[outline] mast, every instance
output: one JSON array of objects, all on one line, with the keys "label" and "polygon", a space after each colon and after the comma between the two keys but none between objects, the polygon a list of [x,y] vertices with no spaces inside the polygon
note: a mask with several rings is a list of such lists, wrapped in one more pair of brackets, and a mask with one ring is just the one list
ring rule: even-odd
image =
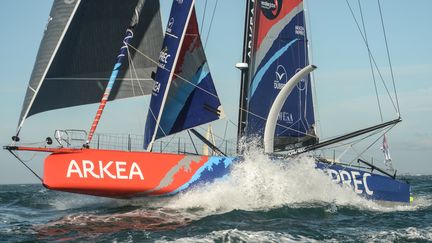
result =
[{"label": "mast", "polygon": [[[240,87],[239,110],[238,120],[237,147],[237,152],[241,154],[240,147],[241,147],[239,143],[241,138],[245,135],[246,122],[247,118],[247,104],[248,102],[247,97],[249,90],[249,68],[241,68],[241,82]],[[254,6],[255,0],[246,0],[245,24],[244,33],[243,52],[242,63],[249,65],[251,57],[252,41],[253,34],[254,28],[254,17],[255,11]]]},{"label": "mast", "polygon": [[139,0],[136,7],[130,24],[127,29],[125,38],[124,38],[122,47],[120,49],[120,53],[117,57],[116,62],[113,69],[107,86],[101,100],[90,130],[86,143],[84,146],[88,147],[90,143],[95,132],[101,117],[116,80],[124,60],[128,53],[128,46],[131,42],[133,38],[133,31],[134,27],[138,24],[139,20],[139,16],[143,7],[145,0]]}]

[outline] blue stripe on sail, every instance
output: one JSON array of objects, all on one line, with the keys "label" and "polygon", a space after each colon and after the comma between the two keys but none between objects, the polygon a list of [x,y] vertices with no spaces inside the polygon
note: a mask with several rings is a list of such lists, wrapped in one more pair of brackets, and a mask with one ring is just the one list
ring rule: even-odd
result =
[{"label": "blue stripe on sail", "polygon": [[[201,82],[198,86],[193,92],[188,99],[184,108],[180,114],[171,132],[173,133],[177,132],[200,125],[216,120],[220,118],[220,111],[218,110],[221,104],[218,97],[216,96],[216,92],[211,75],[207,75]],[[215,95],[215,96],[208,94],[210,93]]]},{"label": "blue stripe on sail", "polygon": [[[207,76],[208,74],[209,76],[209,69],[208,64],[206,61],[201,69],[200,67],[200,69],[195,77],[194,77],[192,82],[198,84],[200,84]],[[195,80],[198,80],[198,82],[195,82]]]},{"label": "blue stripe on sail", "polygon": [[255,77],[252,82],[251,93],[250,97],[252,97],[254,94],[258,86],[261,82],[263,79],[263,77],[273,63],[281,57],[289,48],[291,46],[297,41],[300,40],[296,38],[287,44],[275,53],[265,65],[256,73]]},{"label": "blue stripe on sail", "polygon": [[184,108],[187,103],[178,102],[179,100],[184,101],[188,100],[191,95],[193,95],[193,90],[197,88],[193,85],[199,85],[209,74],[209,70],[207,61],[198,71],[192,79],[188,82],[183,83],[184,88],[179,88],[178,90],[183,92],[178,92],[175,94],[176,98],[168,101],[164,108],[164,115],[160,121],[160,125],[164,131],[169,134],[178,118],[180,113]]}]

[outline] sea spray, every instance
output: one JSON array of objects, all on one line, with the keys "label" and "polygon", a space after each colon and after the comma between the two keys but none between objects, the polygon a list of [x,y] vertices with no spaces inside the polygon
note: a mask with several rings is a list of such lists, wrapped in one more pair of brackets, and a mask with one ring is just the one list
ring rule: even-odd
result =
[{"label": "sea spray", "polygon": [[[169,198],[118,200],[96,198],[44,190],[41,185],[4,185],[0,187],[0,241],[58,241],[71,240],[80,241],[153,242],[158,240],[186,242],[241,241],[305,241],[309,242],[338,241],[366,242],[373,241],[383,242],[432,241],[432,197],[431,190],[432,176],[409,176],[405,178],[411,182],[415,205],[385,207],[362,199],[347,189],[331,183],[327,175],[315,169],[312,158],[305,157],[287,162],[268,160],[264,164],[259,153],[248,157],[232,172],[240,177],[228,178],[215,184],[220,184],[220,188],[204,185],[192,191]],[[253,191],[253,186],[259,186],[258,182],[236,195],[235,191],[251,178],[263,182],[289,182],[282,174],[299,179],[284,187],[274,183]],[[251,168],[259,169],[263,167],[269,178],[260,178],[260,172],[249,178],[240,178]],[[294,188],[301,189],[309,189],[313,185],[319,185],[323,192],[309,190],[309,195],[295,194]],[[239,201],[243,198],[257,201],[248,203]],[[206,196],[218,199],[213,204]],[[228,196],[223,195],[224,191],[231,192]],[[274,192],[284,192],[278,197]],[[203,208],[212,204],[212,209]],[[221,191],[208,191],[215,188]]]},{"label": "sea spray", "polygon": [[323,171],[315,169],[315,162],[313,158],[306,156],[284,160],[279,160],[271,159],[265,155],[258,149],[249,149],[245,155],[244,160],[234,165],[229,176],[216,182],[198,187],[174,197],[167,207],[176,208],[200,208],[210,212],[224,212],[236,209],[247,210],[266,209],[288,205],[317,202],[336,203],[340,205],[360,205],[367,203],[366,200],[359,197],[351,190],[340,186],[332,182],[329,178]]}]

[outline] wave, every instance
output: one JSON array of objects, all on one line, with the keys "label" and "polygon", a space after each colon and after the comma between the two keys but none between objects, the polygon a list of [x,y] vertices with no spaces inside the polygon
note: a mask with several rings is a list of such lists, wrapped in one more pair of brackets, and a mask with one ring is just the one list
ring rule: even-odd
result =
[{"label": "wave", "polygon": [[432,206],[432,199],[424,197],[417,198],[415,204],[403,206],[384,206],[372,201],[364,199],[353,192],[351,188],[346,188],[332,182],[323,171],[315,169],[315,162],[313,158],[307,156],[281,161],[272,160],[260,151],[252,149],[246,154],[243,162],[234,165],[230,176],[216,182],[198,187],[174,197],[166,206],[175,209],[201,209],[208,214],[215,213],[221,213],[233,210],[266,210],[285,206],[296,207],[319,203],[328,205],[356,207],[361,210],[368,210],[384,212],[416,210]]},{"label": "wave", "polygon": [[120,200],[81,196],[70,194],[59,194],[57,198],[49,203],[59,210],[65,210],[73,208],[92,207],[104,207],[108,208],[125,207],[136,207],[146,209],[160,209],[170,211],[174,210],[180,212],[193,212],[198,219],[204,216],[228,212],[234,210],[263,211],[287,206],[295,208],[313,206],[317,204],[323,205],[331,211],[335,211],[339,207],[352,207],[363,210],[382,212],[405,211],[412,211],[424,209],[432,206],[432,199],[427,195],[421,195],[415,198],[415,202],[411,205],[385,206],[363,198],[354,193],[351,188],[343,187],[332,182],[323,171],[315,169],[315,162],[313,158],[305,156],[282,161],[272,160],[258,149],[249,148],[242,162],[234,165],[229,176],[215,182],[198,186],[190,190],[168,198],[152,198]]},{"label": "wave", "polygon": [[[340,235],[313,237],[287,233],[288,232],[260,231],[247,231],[236,229],[229,229],[227,230],[213,231],[209,233],[199,235],[191,237],[186,237],[175,239],[170,239],[158,240],[154,242],[235,242],[337,242],[341,239]],[[358,234],[352,235],[348,232],[342,236],[344,241],[363,242],[389,242],[402,241],[400,242],[409,241],[428,241],[432,240],[432,228],[430,227],[420,229],[412,227],[396,230],[372,232],[370,230],[366,230],[363,234]]]},{"label": "wave", "polygon": [[294,236],[290,234],[286,233],[275,232],[269,231],[244,231],[236,229],[230,229],[228,230],[214,231],[208,234],[205,234],[192,237],[188,237],[177,239],[160,240],[154,241],[159,243],[164,242],[222,242],[299,242],[317,242],[316,240],[303,236]]},{"label": "wave", "polygon": [[414,242],[421,241],[428,242],[432,241],[432,227],[419,228],[415,227],[409,227],[405,228],[392,230],[372,231],[368,232],[362,236],[352,236],[352,238],[357,238],[358,241],[373,242],[409,242],[407,241]]}]

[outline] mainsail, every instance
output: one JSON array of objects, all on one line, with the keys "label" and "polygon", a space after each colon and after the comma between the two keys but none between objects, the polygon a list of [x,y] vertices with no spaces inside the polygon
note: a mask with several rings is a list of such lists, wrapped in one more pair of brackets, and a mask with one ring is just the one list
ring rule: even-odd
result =
[{"label": "mainsail", "polygon": [[[267,117],[274,100],[282,88],[292,76],[309,64],[308,58],[307,37],[304,14],[303,1],[299,0],[288,1],[280,0],[260,0],[255,2],[250,11],[251,18],[250,31],[251,39],[250,50],[244,53],[250,53],[250,59],[246,58],[250,67],[245,81],[248,88],[247,97],[248,105],[242,110],[246,126],[244,134],[247,138],[262,139]],[[308,76],[302,80],[292,92],[286,101],[279,115],[276,130],[274,146],[276,151],[285,150],[317,143],[314,126],[315,121],[313,109],[313,101],[310,77]]]},{"label": "mainsail", "polygon": [[[21,128],[25,119],[30,116],[42,112],[62,108],[99,102],[107,85],[114,61],[118,53],[118,49],[123,40],[124,34],[131,20],[139,0],[55,0],[52,7],[47,27],[40,46],[23,105],[18,128],[18,133]],[[152,62],[141,55],[131,53],[135,71],[126,62],[119,71],[118,80],[108,100],[110,100],[150,94],[154,83],[150,78],[155,66]],[[134,40],[130,44],[153,59],[157,58],[163,36],[162,33],[159,0],[146,0],[142,7],[141,14],[134,32]]]},{"label": "mainsail", "polygon": [[173,1],[162,50],[160,53],[159,64],[155,78],[155,83],[152,96],[145,129],[144,142],[144,149],[151,150],[154,140],[163,137],[197,126],[219,119],[222,113],[221,106],[209,69],[199,33],[198,25],[194,5],[194,0]]}]

